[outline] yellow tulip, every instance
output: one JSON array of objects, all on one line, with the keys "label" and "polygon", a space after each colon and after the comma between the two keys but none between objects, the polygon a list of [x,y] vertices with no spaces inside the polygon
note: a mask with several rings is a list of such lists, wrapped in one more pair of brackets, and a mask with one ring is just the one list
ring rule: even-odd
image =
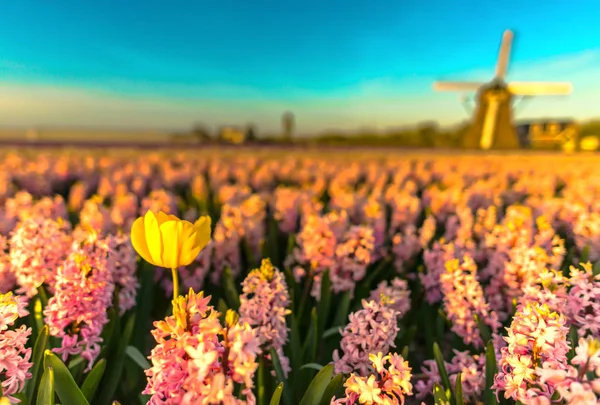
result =
[{"label": "yellow tulip", "polygon": [[133,223],[131,231],[131,238],[133,246],[140,256],[148,262],[158,267],[175,268],[188,265],[193,262],[200,252],[210,241],[211,233],[211,219],[207,216],[200,217],[194,224],[180,219],[173,215],[168,215],[160,211],[156,214],[149,210],[144,216],[139,218]]},{"label": "yellow tulip", "polygon": [[205,246],[209,243],[211,235],[211,219],[207,216],[200,217],[194,224],[180,219],[173,215],[168,215],[160,211],[156,213],[149,211],[143,216],[139,218],[133,223],[131,231],[131,240],[134,248],[142,258],[153,265],[172,269],[174,300],[178,295],[178,279],[177,268],[191,264]]}]

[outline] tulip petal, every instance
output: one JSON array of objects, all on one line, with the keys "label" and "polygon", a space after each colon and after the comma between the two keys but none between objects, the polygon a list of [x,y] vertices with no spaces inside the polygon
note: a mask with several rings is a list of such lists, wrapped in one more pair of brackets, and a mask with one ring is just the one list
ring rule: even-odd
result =
[{"label": "tulip petal", "polygon": [[149,251],[146,240],[144,222],[144,217],[139,217],[133,222],[131,230],[131,241],[134,248],[139,255],[146,261],[153,264],[152,262],[152,258]]},{"label": "tulip petal", "polygon": [[183,220],[183,226],[180,243],[180,253],[179,262],[181,266],[186,266],[193,262],[201,251],[200,247],[196,246],[196,230],[193,224]]},{"label": "tulip petal", "polygon": [[210,241],[211,237],[211,220],[210,216],[202,216],[195,222],[194,227],[196,231],[196,247],[199,247],[201,251]]},{"label": "tulip petal", "polygon": [[159,226],[163,223],[169,221],[179,221],[179,217],[178,219],[175,215],[169,215],[161,211],[159,211],[155,214],[154,214]]},{"label": "tulip petal", "polygon": [[176,268],[180,266],[179,262],[180,250],[180,237],[183,225],[181,221],[168,220],[160,225],[160,233],[162,237],[163,248],[162,259],[163,266],[167,268]]},{"label": "tulip petal", "polygon": [[157,266],[165,267],[162,262],[162,258],[163,244],[159,224],[155,215],[155,214],[150,211],[148,211],[144,217],[144,221],[146,241],[149,252],[152,259],[151,263]]}]

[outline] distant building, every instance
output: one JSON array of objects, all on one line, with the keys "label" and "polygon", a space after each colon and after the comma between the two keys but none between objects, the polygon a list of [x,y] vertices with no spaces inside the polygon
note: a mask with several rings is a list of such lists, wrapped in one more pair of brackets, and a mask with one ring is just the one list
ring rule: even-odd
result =
[{"label": "distant building", "polygon": [[536,119],[538,120],[520,121],[516,126],[521,146],[525,148],[540,149],[572,149],[576,145],[579,132],[579,128],[577,122],[571,119]]},{"label": "distant building", "polygon": [[600,145],[600,141],[598,137],[596,136],[587,136],[583,138],[582,137],[580,144],[580,149],[583,151],[597,151]]},{"label": "distant building", "polygon": [[225,142],[233,144],[241,144],[245,142],[246,138],[246,129],[234,126],[228,126],[222,128],[220,132],[219,139]]}]

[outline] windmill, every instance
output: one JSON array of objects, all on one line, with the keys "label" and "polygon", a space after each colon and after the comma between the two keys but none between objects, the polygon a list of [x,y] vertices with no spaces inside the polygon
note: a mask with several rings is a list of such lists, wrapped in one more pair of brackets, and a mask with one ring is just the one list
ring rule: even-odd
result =
[{"label": "windmill", "polygon": [[566,95],[572,91],[571,83],[557,82],[512,82],[506,83],[505,79],[507,72],[511,47],[513,39],[513,34],[510,30],[506,30],[503,35],[497,63],[495,76],[489,83],[475,82],[451,82],[443,81],[434,83],[433,88],[438,91],[477,91],[477,102],[471,127],[463,139],[464,148],[499,149],[516,149],[520,147],[519,140],[512,119],[512,97],[517,96]]}]

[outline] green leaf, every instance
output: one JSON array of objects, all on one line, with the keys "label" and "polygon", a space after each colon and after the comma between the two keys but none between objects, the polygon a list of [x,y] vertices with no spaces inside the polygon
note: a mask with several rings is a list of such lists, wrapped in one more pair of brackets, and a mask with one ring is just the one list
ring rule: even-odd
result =
[{"label": "green leaf", "polygon": [[256,391],[257,389],[257,405],[266,405],[265,380],[264,382],[265,370],[264,360],[263,356],[259,356],[259,362],[258,367],[255,374],[257,378]]},{"label": "green leaf", "polygon": [[295,246],[295,237],[293,233],[292,233],[288,236],[286,252],[287,253],[286,256],[288,256],[292,253]]},{"label": "green leaf", "polygon": [[322,335],[326,325],[329,318],[330,309],[331,303],[331,284],[329,276],[329,271],[325,271],[322,276],[321,283],[321,292],[320,299],[317,306],[318,326],[317,337],[323,336]]},{"label": "green leaf", "polygon": [[332,378],[334,365],[333,364],[329,364],[320,370],[311,382],[302,399],[299,405],[312,405],[319,404]]},{"label": "green leaf", "polygon": [[125,350],[125,352],[138,366],[144,370],[150,369],[151,365],[150,364],[146,358],[136,347],[132,346],[128,346]]},{"label": "green leaf", "polygon": [[486,359],[485,374],[486,382],[484,394],[484,405],[497,405],[497,399],[495,394],[491,387],[493,386],[494,382],[494,378],[498,370],[496,362],[495,350],[492,341],[488,341],[486,349]]},{"label": "green leaf", "polygon": [[477,323],[480,334],[483,340],[483,342],[487,342],[491,340],[492,334],[491,336],[491,331],[488,325],[476,314],[474,316]]},{"label": "green leaf", "polygon": [[223,285],[225,298],[230,308],[237,311],[240,305],[239,294],[236,288],[234,280],[230,270],[227,266],[223,271],[222,280]]},{"label": "green leaf", "polygon": [[220,313],[220,317],[221,323],[225,324],[225,318],[227,311],[228,308],[226,302],[221,298],[220,297],[217,303],[217,311]]},{"label": "green leaf", "polygon": [[35,400],[35,394],[38,389],[42,375],[40,371],[43,365],[44,357],[44,353],[48,345],[49,331],[49,327],[46,325],[41,329],[34,345],[32,356],[32,362],[33,364],[31,370],[32,377],[27,381],[26,394],[28,403],[33,404]]},{"label": "green leaf", "polygon": [[47,306],[48,302],[48,296],[43,286],[44,285],[42,285],[38,287],[38,295],[40,298],[42,305],[45,308]]},{"label": "green leaf", "polygon": [[276,388],[274,392],[270,401],[270,405],[279,405],[280,403],[281,398],[283,390],[284,384],[282,381]]},{"label": "green leaf", "polygon": [[555,391],[551,398],[552,402],[556,402],[560,400],[561,396],[560,392],[558,391],[559,390]]},{"label": "green leaf", "polygon": [[351,292],[347,290],[342,296],[340,300],[338,305],[338,309],[335,316],[333,326],[342,326],[346,324],[348,319],[349,310],[351,301]]},{"label": "green leaf", "polygon": [[340,334],[340,326],[335,326],[330,328],[325,331],[324,332],[322,336],[325,339],[337,335],[339,336]]},{"label": "green leaf", "polygon": [[435,405],[450,405],[450,400],[448,396],[446,391],[437,383],[435,383],[434,386],[433,391],[434,401]]},{"label": "green leaf", "polygon": [[438,367],[438,370],[440,375],[440,379],[444,388],[448,392],[452,392],[452,388],[451,384],[445,365],[444,359],[439,346],[436,341],[433,345],[433,350],[434,358]]},{"label": "green leaf", "polygon": [[342,387],[344,379],[344,374],[340,373],[334,376],[327,386],[324,392],[321,400],[320,405],[329,405],[333,397],[336,396],[338,390]]},{"label": "green leaf", "polygon": [[[140,288],[136,298],[137,306],[135,309],[135,317],[136,321],[133,340],[133,345],[143,352],[146,352],[147,338],[151,329],[151,317],[152,309],[155,303],[156,297],[155,291],[156,285],[154,278],[156,270],[153,266],[147,263],[141,263],[138,271],[140,282]],[[112,335],[118,338],[120,330],[115,330],[117,331]]]},{"label": "green leaf", "polygon": [[40,297],[36,296],[34,299],[34,319],[36,324],[36,328],[39,332],[40,331],[44,328],[43,312],[43,308],[42,301]]},{"label": "green leaf", "polygon": [[42,376],[39,388],[37,399],[37,405],[54,405],[55,401],[54,372],[52,367],[47,367],[44,372]]},{"label": "green leaf", "polygon": [[456,405],[464,405],[464,402],[462,388],[462,373],[458,373],[455,384],[455,401]]},{"label": "green leaf", "polygon": [[105,373],[101,383],[102,389],[100,390],[98,400],[99,404],[110,404],[115,395],[118,386],[122,379],[121,377],[126,358],[127,358],[125,351],[131,339],[135,322],[135,316],[131,315],[127,321],[123,332],[120,338],[119,345],[114,353],[108,360],[109,373]]},{"label": "green leaf", "polygon": [[569,334],[569,338],[571,345],[571,347],[567,355],[568,360],[571,361],[576,354],[575,349],[577,347],[578,341],[578,336],[577,327],[573,325],[573,326],[570,327]]},{"label": "green leaf", "polygon": [[119,317],[114,308],[109,308],[107,312],[108,318],[108,322],[103,329],[101,336],[104,342],[104,346],[101,352],[100,356],[102,357],[113,343],[113,340],[117,341],[119,336],[115,336],[115,329],[119,324],[118,319]]},{"label": "green leaf", "polygon": [[408,346],[404,346],[401,352],[401,354],[405,361],[407,359],[409,352],[409,348]]},{"label": "green leaf", "polygon": [[69,370],[73,376],[77,376],[80,371],[82,371],[85,365],[85,361],[81,355],[77,355],[71,359],[67,365],[67,366]]},{"label": "green leaf", "polygon": [[598,276],[596,275],[600,274],[600,262],[594,263],[592,271],[594,276]]},{"label": "green leaf", "polygon": [[319,364],[315,363],[307,363],[300,367],[300,370],[305,369],[313,369],[319,371],[323,368],[323,366]]},{"label": "green leaf", "polygon": [[318,335],[317,337],[318,322],[316,308],[313,307],[311,313],[311,321],[309,329],[303,349],[303,357],[304,361],[314,361],[316,358],[318,346]]},{"label": "green leaf", "polygon": [[107,364],[105,359],[101,359],[101,360],[97,362],[85,379],[82,385],[81,389],[83,393],[87,400],[91,402],[95,394],[100,383],[106,368],[106,364]]},{"label": "green leaf", "polygon": [[45,367],[50,367],[54,370],[55,384],[55,390],[62,404],[75,405],[89,405],[89,403],[84,395],[77,385],[73,377],[64,363],[55,355],[49,350],[45,350],[44,361]]},{"label": "green leaf", "polygon": [[289,318],[290,320],[290,343],[288,347],[289,356],[292,364],[292,371],[300,367],[302,362],[301,357],[301,350],[298,350],[298,348],[302,348],[298,325],[297,321],[294,314],[291,314]]},{"label": "green leaf", "polygon": [[269,353],[270,353],[271,360],[276,373],[277,378],[281,384],[283,382],[283,394],[286,405],[292,405],[292,399],[288,384],[283,371],[279,357],[275,349],[271,348]]},{"label": "green leaf", "polygon": [[589,257],[590,247],[588,243],[582,250],[580,261],[581,263],[585,263],[588,261]]},{"label": "green leaf", "polygon": [[268,238],[267,236],[268,244],[268,253],[273,262],[278,264],[280,263],[279,250],[279,230],[277,221],[270,214],[267,220],[268,224]]}]

